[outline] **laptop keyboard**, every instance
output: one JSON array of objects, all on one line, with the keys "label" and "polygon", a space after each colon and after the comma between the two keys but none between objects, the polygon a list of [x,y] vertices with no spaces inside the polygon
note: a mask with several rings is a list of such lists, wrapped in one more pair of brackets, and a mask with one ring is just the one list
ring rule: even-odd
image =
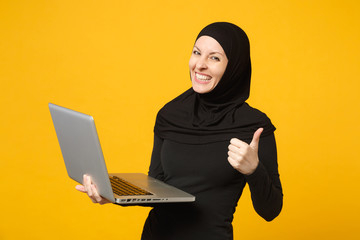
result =
[{"label": "laptop keyboard", "polygon": [[153,195],[153,194],[132,184],[118,177],[114,176],[109,176],[110,180],[113,190],[114,193],[120,196],[124,196],[141,195]]}]

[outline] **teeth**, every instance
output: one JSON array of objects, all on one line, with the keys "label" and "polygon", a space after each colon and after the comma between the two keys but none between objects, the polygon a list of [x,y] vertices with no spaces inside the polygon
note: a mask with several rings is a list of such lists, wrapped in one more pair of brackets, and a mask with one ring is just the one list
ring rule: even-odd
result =
[{"label": "teeth", "polygon": [[203,75],[197,74],[198,73],[195,74],[197,79],[205,81],[209,81],[211,78],[211,77]]}]

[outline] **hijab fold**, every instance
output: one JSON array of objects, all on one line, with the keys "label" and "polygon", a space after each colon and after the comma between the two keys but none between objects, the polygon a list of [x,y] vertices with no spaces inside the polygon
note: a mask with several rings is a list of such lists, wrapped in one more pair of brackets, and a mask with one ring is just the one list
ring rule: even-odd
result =
[{"label": "hijab fold", "polygon": [[241,140],[251,140],[255,131],[260,127],[265,128],[261,136],[265,136],[273,133],[275,129],[270,120],[266,115],[258,110],[251,107],[245,102],[248,99],[250,90],[251,68],[250,51],[249,41],[244,31],[236,25],[225,22],[217,22],[209,25],[202,29],[196,40],[202,36],[208,36],[214,38],[222,47],[228,59],[228,63],[225,71],[221,79],[215,88],[211,92],[202,94],[197,93],[191,88],[176,98],[165,105],[158,113],[155,124],[154,133],[161,138],[171,140],[176,142],[192,144],[202,144],[229,140],[232,138],[238,138]]}]

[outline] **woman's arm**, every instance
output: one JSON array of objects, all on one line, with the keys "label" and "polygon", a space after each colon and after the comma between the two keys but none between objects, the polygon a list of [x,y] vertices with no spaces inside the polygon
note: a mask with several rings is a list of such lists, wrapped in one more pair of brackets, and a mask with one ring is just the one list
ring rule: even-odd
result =
[{"label": "woman's arm", "polygon": [[273,220],[281,212],[283,201],[283,197],[282,188],[280,180],[278,171],[277,154],[276,143],[275,138],[273,134],[260,138],[258,150],[259,163],[257,167],[253,173],[249,175],[245,175],[247,181],[251,192],[251,196],[254,208],[257,213],[266,220],[269,221]]},{"label": "woman's arm", "polygon": [[108,200],[99,195],[99,194],[94,183],[92,181],[89,175],[83,175],[83,185],[76,185],[76,189],[81,192],[86,193],[93,203],[98,203],[102,205],[105,204],[110,203],[112,202]]},{"label": "woman's arm", "polygon": [[[163,140],[156,136],[154,136],[154,143],[149,172],[149,176],[156,178],[160,180],[163,180],[163,176],[164,176],[161,164],[161,149]],[[84,175],[83,178],[83,185],[77,185],[76,188],[79,191],[87,194],[93,203],[98,203],[102,205],[102,204],[111,203],[110,201],[106,199],[101,197],[97,191],[96,187],[92,182],[90,176]],[[141,204],[139,205],[146,206],[152,206],[151,204],[145,205],[147,204]],[[134,206],[132,205],[121,205],[124,206]],[[139,204],[135,204],[133,205],[137,205]]]}]

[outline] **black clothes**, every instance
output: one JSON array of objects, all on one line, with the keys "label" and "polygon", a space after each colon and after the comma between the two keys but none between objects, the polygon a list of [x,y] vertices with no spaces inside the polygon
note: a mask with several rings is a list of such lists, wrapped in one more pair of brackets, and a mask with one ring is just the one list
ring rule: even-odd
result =
[{"label": "black clothes", "polygon": [[[246,102],[241,104],[237,108],[232,108],[227,112],[222,113],[224,116],[219,117],[219,120],[215,120],[216,113],[212,113],[212,111],[208,111],[209,116],[205,117],[203,125],[195,125],[193,122],[193,112],[195,108],[190,107],[195,104],[199,95],[191,89],[190,89],[185,92],[164,106],[158,113],[154,130],[155,134],[162,138],[171,140],[182,143],[199,144],[230,140],[231,138],[246,139],[252,139],[254,132],[259,128],[265,128],[261,135],[261,136],[265,136],[273,134],[275,128],[268,117],[263,113],[256,109],[249,106]],[[206,120],[215,121],[215,123],[207,124]]]},{"label": "black clothes", "polygon": [[194,239],[221,240],[233,239],[232,221],[235,208],[244,188],[246,181],[249,184],[253,205],[257,213],[269,222],[280,213],[282,206],[282,190],[277,167],[277,155],[274,135],[269,135],[260,139],[259,146],[259,156],[260,162],[254,173],[248,176],[243,175],[234,169],[227,160],[227,148],[230,141],[225,141],[198,145],[178,143],[170,140],[165,140],[155,136],[154,141],[154,147],[149,171],[149,175],[192,194],[196,196],[196,201],[192,203],[157,204],[150,212],[144,227],[142,240],[190,240]]},{"label": "black clothes", "polygon": [[[158,113],[154,130],[155,136],[149,175],[194,195],[197,201],[191,203],[157,204],[150,212],[145,224],[142,237],[143,240],[229,240],[233,238],[232,222],[235,209],[246,182],[249,184],[253,206],[257,213],[269,222],[280,213],[282,206],[282,190],[278,172],[276,146],[274,135],[275,128],[268,117],[257,109],[252,108],[245,102],[249,95],[250,89],[251,67],[249,41],[243,30],[231,23],[220,22],[208,25],[200,33],[197,38],[204,36],[212,37],[221,45],[228,60],[226,67],[221,79],[212,91],[200,94],[190,89],[164,106]],[[228,147],[231,138],[237,138],[250,144],[254,133],[259,128],[264,128],[260,138],[258,154],[260,161],[255,171],[250,176],[245,176],[233,168],[228,161]],[[209,82],[212,77],[206,66],[201,68],[195,65],[191,73],[195,71],[210,76]]]},{"label": "black clothes", "polygon": [[155,134],[162,138],[184,143],[200,144],[227,140],[235,137],[241,139],[252,138],[254,132],[260,127],[264,128],[262,136],[272,134],[275,129],[271,122],[266,115],[248,106],[245,102],[249,96],[250,88],[251,71],[250,46],[248,38],[243,30],[237,26],[233,24],[225,22],[216,22],[205,27],[198,35],[197,39],[203,36],[208,36],[214,38],[222,47],[227,57],[228,61],[225,71],[219,82],[211,92],[199,94],[190,89],[167,104],[158,113],[154,130]]}]

